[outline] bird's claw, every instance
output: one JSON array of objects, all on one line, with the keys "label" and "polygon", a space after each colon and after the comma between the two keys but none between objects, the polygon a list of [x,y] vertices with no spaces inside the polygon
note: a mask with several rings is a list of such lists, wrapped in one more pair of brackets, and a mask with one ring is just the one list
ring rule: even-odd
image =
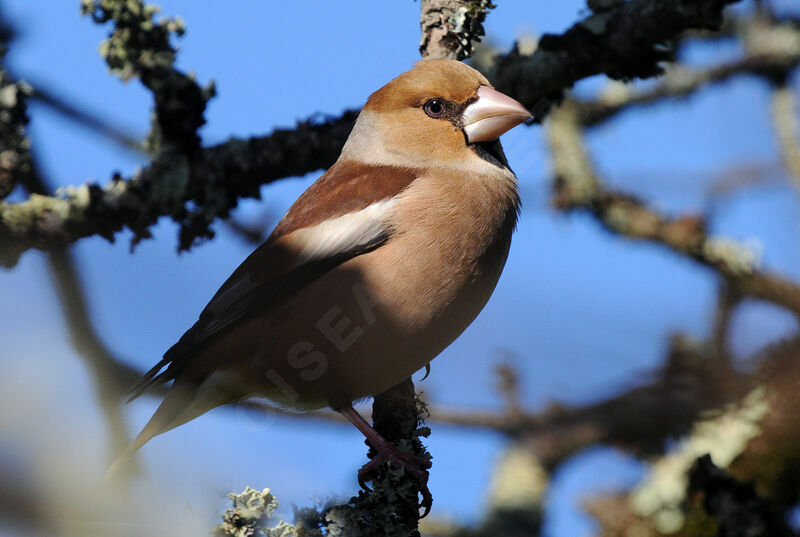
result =
[{"label": "bird's claw", "polygon": [[433,499],[427,485],[429,475],[427,470],[432,466],[428,459],[398,451],[393,447],[385,453],[378,453],[358,471],[358,482],[362,489],[372,491],[366,482],[373,480],[383,462],[387,460],[395,467],[403,468],[405,472],[414,477],[418,483],[422,500],[419,505],[425,510],[419,518],[423,518],[428,515],[432,506]]}]

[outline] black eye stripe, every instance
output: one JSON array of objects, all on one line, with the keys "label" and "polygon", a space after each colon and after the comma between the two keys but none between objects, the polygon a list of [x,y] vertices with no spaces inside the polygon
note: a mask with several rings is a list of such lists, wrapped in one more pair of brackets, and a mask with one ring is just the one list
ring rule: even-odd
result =
[{"label": "black eye stripe", "polygon": [[456,102],[440,97],[435,97],[427,100],[422,106],[423,111],[430,117],[434,119],[443,119],[449,121],[456,128],[462,128],[462,114],[467,106],[477,99],[473,98],[463,103]]}]

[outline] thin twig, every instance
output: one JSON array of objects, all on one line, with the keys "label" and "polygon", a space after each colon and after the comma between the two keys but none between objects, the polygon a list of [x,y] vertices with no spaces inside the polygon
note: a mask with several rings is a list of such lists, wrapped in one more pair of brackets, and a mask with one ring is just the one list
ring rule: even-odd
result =
[{"label": "thin twig", "polygon": [[141,153],[145,152],[143,143],[107,121],[83,108],[69,102],[46,89],[41,84],[33,84],[30,93],[30,98],[48,107],[66,118],[92,130],[124,147]]}]

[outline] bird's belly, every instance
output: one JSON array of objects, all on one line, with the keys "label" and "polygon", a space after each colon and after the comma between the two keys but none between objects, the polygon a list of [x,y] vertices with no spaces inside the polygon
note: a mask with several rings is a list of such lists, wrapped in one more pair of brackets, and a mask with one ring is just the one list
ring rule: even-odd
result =
[{"label": "bird's belly", "polygon": [[372,254],[362,255],[345,263],[311,284],[291,300],[282,313],[272,312],[270,316],[259,320],[260,343],[249,359],[248,376],[252,390],[288,407],[307,409],[326,406],[341,407],[357,399],[380,393],[397,384],[428,363],[463,332],[485,305],[496,285],[508,250],[488,255],[471,269],[442,274],[442,267],[431,266],[426,259],[412,259],[404,257],[402,245],[398,245],[396,257],[387,245],[382,247],[380,260],[370,258]]}]

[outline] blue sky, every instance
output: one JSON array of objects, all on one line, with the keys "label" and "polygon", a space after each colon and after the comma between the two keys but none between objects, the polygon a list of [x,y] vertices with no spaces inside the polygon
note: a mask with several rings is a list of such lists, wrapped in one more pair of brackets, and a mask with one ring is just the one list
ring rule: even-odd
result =
[{"label": "blue sky", "polygon": [[[436,403],[473,408],[499,408],[493,372],[501,354],[511,351],[522,376],[525,402],[534,410],[554,401],[583,404],[637,383],[664,358],[668,335],[678,330],[701,338],[708,335],[716,289],[714,274],[657,246],[629,242],[610,235],[585,215],[561,215],[548,208],[548,166],[541,128],[524,126],[503,137],[503,144],[522,186],[524,208],[505,273],[489,305],[470,328],[433,363],[430,377],[417,385]],[[362,104],[366,96],[418,60],[418,2],[353,3],[239,1],[228,4],[167,0],[160,2],[164,14],[179,14],[189,30],[180,41],[179,65],[205,82],[213,77],[220,95],[210,103],[202,135],[206,144],[266,133],[318,112],[335,113]],[[629,112],[588,134],[593,160],[611,185],[636,193],[666,212],[710,211],[714,232],[759,245],[765,266],[800,279],[799,204],[780,167],[768,115],[768,94],[762,82],[744,77],[688,99]],[[180,501],[207,526],[212,525],[225,493],[245,486],[270,487],[286,506],[355,493],[355,471],[365,459],[362,437],[355,429],[281,418],[257,418],[241,412],[218,410],[151,442],[143,451],[142,491],[150,479],[181,491]],[[190,324],[218,286],[252,249],[219,225],[218,239],[176,256],[176,226],[163,219],[154,229],[155,238],[129,252],[129,234],[121,233],[113,245],[97,237],[81,241],[75,248],[95,324],[112,350],[142,369],[150,367]],[[42,255],[32,251],[13,270],[0,272],[0,317],[6,354],[0,357],[0,378],[18,389],[12,392],[41,404],[20,404],[18,413],[0,410],[0,427],[13,433],[0,441],[0,459],[26,456],[41,438],[72,443],[80,435],[81,456],[94,460],[93,478],[101,475],[107,460],[101,418],[93,402],[88,378],[68,339]],[[151,99],[136,80],[124,85],[108,73],[96,50],[106,31],[78,15],[78,1],[42,3],[14,0],[3,2],[7,15],[21,32],[8,58],[15,74],[41,84],[98,113],[136,136],[145,134]],[[430,484],[435,500],[434,514],[478,518],[493,463],[505,444],[500,436],[435,427],[428,444],[435,461]],[[127,175],[144,162],[137,156],[33,104],[30,130],[35,150],[50,181],[57,185],[107,181],[115,169]],[[592,525],[576,508],[580,497],[600,488],[630,486],[642,472],[638,464],[609,449],[595,449],[576,458],[557,472],[549,498],[548,536],[585,535]],[[500,1],[485,23],[488,37],[503,50],[524,34],[563,31],[582,14],[582,2]],[[797,328],[792,317],[768,305],[746,304],[734,318],[733,346],[741,355]],[[242,202],[236,216],[254,222],[267,210],[279,216],[319,172],[263,188],[263,200]],[[719,196],[708,196],[713,179],[726,170],[755,164],[772,170],[766,181]],[[723,44],[690,48],[688,58],[699,65],[732,56],[736,47]],[[157,402],[145,398],[126,409],[131,432],[143,425]],[[586,94],[603,83],[598,77],[578,85],[577,92]]]}]

